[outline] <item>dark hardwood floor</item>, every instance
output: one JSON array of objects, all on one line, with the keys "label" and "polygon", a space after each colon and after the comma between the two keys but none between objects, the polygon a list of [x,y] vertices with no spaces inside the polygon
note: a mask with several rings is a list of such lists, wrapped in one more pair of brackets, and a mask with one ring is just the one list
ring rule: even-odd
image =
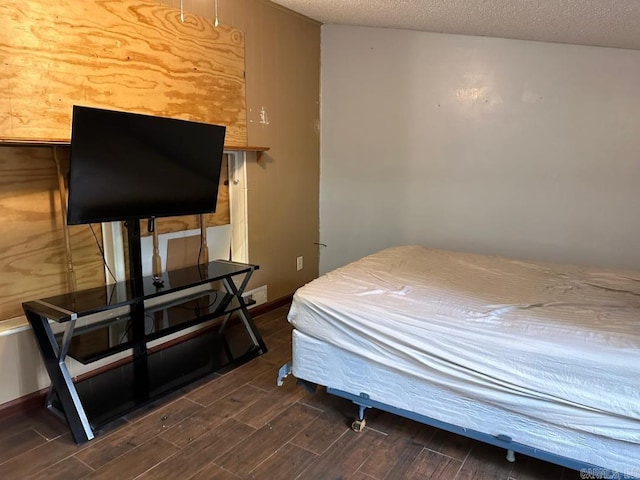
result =
[{"label": "dark hardwood floor", "polygon": [[346,479],[359,480],[424,479],[463,480],[467,479],[570,480],[580,478],[578,473],[520,455],[514,465],[505,461],[505,451],[382,412],[368,410],[366,430],[357,434],[349,428],[357,409],[351,402],[326,394],[322,389],[313,395],[298,386],[293,378],[287,378],[283,387],[276,387],[277,368],[290,359],[290,327],[286,321],[288,305],[257,318],[256,322],[270,350],[267,354],[223,375],[219,375],[129,417],[120,425],[82,446],[75,445],[66,427],[43,408],[0,419],[0,480],[21,479],[177,479]]}]

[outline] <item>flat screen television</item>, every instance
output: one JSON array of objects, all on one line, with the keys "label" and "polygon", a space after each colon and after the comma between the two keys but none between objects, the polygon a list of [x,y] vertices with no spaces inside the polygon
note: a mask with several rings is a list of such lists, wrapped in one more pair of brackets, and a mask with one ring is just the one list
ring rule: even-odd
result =
[{"label": "flat screen television", "polygon": [[69,225],[215,212],[224,146],[225,127],[189,121],[79,106],[73,106],[67,221]]}]

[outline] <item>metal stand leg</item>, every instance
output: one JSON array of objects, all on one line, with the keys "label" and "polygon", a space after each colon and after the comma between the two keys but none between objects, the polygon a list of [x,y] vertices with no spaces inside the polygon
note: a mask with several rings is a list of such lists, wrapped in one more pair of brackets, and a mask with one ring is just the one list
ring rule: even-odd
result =
[{"label": "metal stand leg", "polygon": [[[25,312],[32,327],[38,343],[44,363],[52,384],[46,402],[47,408],[57,414],[65,417],[76,443],[80,444],[92,439],[94,435],[66,365],[65,360],[73,331],[75,321],[70,321],[64,334],[61,348],[59,348],[47,319],[32,312]],[[54,404],[56,398],[61,406],[61,411],[56,408]]]},{"label": "metal stand leg", "polygon": [[239,288],[235,284],[230,278],[223,278],[222,283],[226,291],[230,294],[236,297],[241,307],[238,312],[242,322],[254,345],[260,348],[262,354],[267,353],[267,348],[252,319],[248,311],[242,295],[247,285],[251,275],[247,273]]}]

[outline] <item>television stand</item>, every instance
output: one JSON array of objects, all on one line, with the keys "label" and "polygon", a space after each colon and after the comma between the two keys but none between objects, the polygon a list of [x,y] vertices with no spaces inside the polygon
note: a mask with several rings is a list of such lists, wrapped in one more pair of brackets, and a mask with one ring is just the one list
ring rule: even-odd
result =
[{"label": "television stand", "polygon": [[[251,276],[259,266],[219,260],[162,274],[163,285],[154,285],[154,277],[149,276],[105,286],[23,303],[23,310],[34,332],[51,384],[46,400],[46,407],[66,421],[76,443],[81,444],[94,438],[95,433],[109,423],[138,408],[211,373],[243,363],[266,352],[267,348],[248,311],[242,294]],[[122,355],[96,375],[75,382],[67,369],[68,356],[84,364],[89,364],[127,351],[131,352],[130,361],[123,362]],[[207,327],[204,334],[186,336],[187,340],[156,345],[164,337],[198,325]],[[240,320],[237,324],[229,321],[235,314]]]}]

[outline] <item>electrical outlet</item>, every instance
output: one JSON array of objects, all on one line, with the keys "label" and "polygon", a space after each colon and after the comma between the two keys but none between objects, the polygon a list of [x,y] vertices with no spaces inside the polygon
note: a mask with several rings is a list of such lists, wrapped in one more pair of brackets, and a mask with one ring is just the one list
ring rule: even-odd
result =
[{"label": "electrical outlet", "polygon": [[298,256],[296,262],[297,267],[297,271],[299,271],[303,269],[303,256]]}]

